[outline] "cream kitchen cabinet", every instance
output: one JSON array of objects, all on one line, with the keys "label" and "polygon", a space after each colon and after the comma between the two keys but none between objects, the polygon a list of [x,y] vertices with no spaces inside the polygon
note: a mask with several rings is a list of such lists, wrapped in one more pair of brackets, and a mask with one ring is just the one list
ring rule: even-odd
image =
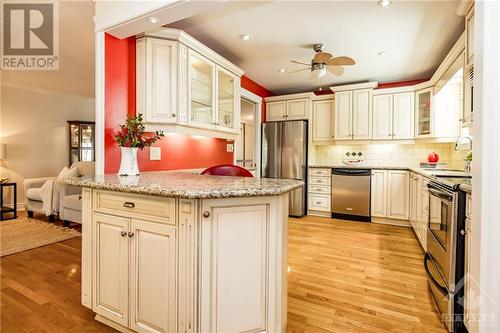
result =
[{"label": "cream kitchen cabinet", "polygon": [[475,14],[474,7],[472,7],[467,14],[465,18],[465,36],[466,42],[465,40],[466,48],[465,46],[466,62],[466,69],[473,65],[474,49],[474,18]]},{"label": "cream kitchen cabinet", "polygon": [[388,178],[387,170],[372,170],[371,183],[371,217],[387,217],[387,207],[388,193],[387,189],[388,185]]},{"label": "cream kitchen cabinet", "polygon": [[415,138],[425,138],[433,136],[433,117],[434,119],[433,110],[434,103],[433,100],[433,88],[426,88],[415,92],[415,113],[416,123]]},{"label": "cream kitchen cabinet", "polygon": [[188,134],[197,134],[230,139],[234,139],[239,132],[240,102],[240,79],[243,71],[190,36],[179,30],[166,28],[162,28],[158,30],[140,35],[136,41],[136,112],[144,114],[145,123],[147,131],[163,130]]},{"label": "cream kitchen cabinet", "polygon": [[371,185],[371,217],[382,218],[393,220],[409,220],[410,214],[409,210],[410,202],[409,172],[405,170],[372,170]]},{"label": "cream kitchen cabinet", "polygon": [[176,332],[177,328],[176,263],[176,228],[170,225],[149,221],[127,218],[104,214],[94,214],[93,257],[95,279],[93,311],[114,322],[138,332]]},{"label": "cream kitchen cabinet", "polygon": [[312,135],[313,141],[318,142],[330,141],[334,139],[334,99],[328,99],[326,100],[317,100],[313,101],[312,129],[313,131]]},{"label": "cream kitchen cabinet", "polygon": [[296,94],[277,96],[267,97],[265,98],[266,106],[266,121],[280,121],[295,120],[308,119],[312,108],[312,102],[314,95],[313,93],[304,93],[300,94]]},{"label": "cream kitchen cabinet", "polygon": [[374,140],[402,140],[414,138],[414,92],[402,92],[400,93],[373,95],[373,123],[372,136]]},{"label": "cream kitchen cabinet", "polygon": [[372,118],[371,103],[371,89],[360,89],[362,90],[344,91],[335,91],[335,130],[334,137],[336,141],[351,140],[369,140],[371,137],[371,122]]},{"label": "cream kitchen cabinet", "polygon": [[329,168],[309,168],[308,204],[308,215],[322,216],[331,217],[331,176],[332,170]]},{"label": "cream kitchen cabinet", "polygon": [[392,128],[393,120],[393,94],[385,94],[381,95],[373,95],[373,119],[372,140],[392,140],[393,126]]},{"label": "cream kitchen cabinet", "polygon": [[407,220],[409,219],[409,172],[404,170],[389,170],[388,173],[388,196],[387,194],[388,202],[387,217],[394,219]]}]

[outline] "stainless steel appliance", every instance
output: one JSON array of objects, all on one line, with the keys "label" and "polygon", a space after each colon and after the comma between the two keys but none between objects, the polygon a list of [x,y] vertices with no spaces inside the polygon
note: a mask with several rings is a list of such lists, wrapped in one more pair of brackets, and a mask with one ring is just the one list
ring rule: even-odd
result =
[{"label": "stainless steel appliance", "polygon": [[[272,178],[295,179],[307,182],[307,121],[285,121],[283,122],[268,122],[263,124],[262,135],[262,157],[261,174],[263,178]],[[299,217],[305,215],[306,211],[306,195],[307,183],[306,185],[289,193],[289,215]]]},{"label": "stainless steel appliance", "polygon": [[463,324],[463,305],[459,301],[463,296],[464,261],[465,207],[465,194],[459,190],[458,185],[469,180],[460,177],[436,177],[428,183],[429,199],[429,213],[427,243],[427,252],[424,259],[424,266],[426,271],[428,284],[437,307],[442,316],[443,321],[450,332],[458,332],[462,330]]},{"label": "stainless steel appliance", "polygon": [[361,220],[370,222],[370,204],[371,182],[371,169],[342,168],[332,168],[332,193],[331,198],[332,216],[337,218]]}]

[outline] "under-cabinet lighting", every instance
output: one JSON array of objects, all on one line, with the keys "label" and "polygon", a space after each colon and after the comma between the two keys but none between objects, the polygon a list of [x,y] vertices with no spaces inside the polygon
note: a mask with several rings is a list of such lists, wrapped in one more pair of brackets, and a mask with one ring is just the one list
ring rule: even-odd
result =
[{"label": "under-cabinet lighting", "polygon": [[160,22],[159,18],[155,17],[151,16],[153,17],[148,17],[148,21],[153,24],[158,24]]}]

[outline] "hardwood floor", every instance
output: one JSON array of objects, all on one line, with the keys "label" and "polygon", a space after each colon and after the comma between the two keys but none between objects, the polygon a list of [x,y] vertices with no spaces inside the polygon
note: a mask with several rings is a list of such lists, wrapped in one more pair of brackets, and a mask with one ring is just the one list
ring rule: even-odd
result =
[{"label": "hardwood floor", "polygon": [[[290,219],[289,230],[289,262],[288,333],[303,332],[312,333],[327,332],[445,332],[430,303],[422,260],[423,254],[411,229],[356,222],[337,221],[321,218],[308,217],[300,219]],[[117,332],[94,320],[94,314],[80,304],[80,273],[81,237],[69,240],[5,257],[0,260],[1,273],[0,278],[0,331],[4,333],[20,332]]]}]

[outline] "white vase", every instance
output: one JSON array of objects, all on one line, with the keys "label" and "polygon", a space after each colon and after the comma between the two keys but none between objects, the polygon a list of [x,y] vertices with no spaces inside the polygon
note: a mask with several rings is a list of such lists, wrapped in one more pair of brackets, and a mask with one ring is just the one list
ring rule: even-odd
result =
[{"label": "white vase", "polygon": [[120,168],[117,175],[124,176],[134,176],[139,175],[139,172],[137,158],[137,154],[138,148],[121,147],[121,159]]}]

